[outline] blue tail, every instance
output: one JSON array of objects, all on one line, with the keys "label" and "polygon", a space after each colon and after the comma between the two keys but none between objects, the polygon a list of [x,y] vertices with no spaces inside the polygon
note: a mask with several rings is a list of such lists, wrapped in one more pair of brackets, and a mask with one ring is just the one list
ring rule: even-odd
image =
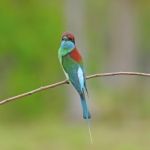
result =
[{"label": "blue tail", "polygon": [[83,118],[86,119],[90,119],[91,117],[91,115],[88,109],[88,108],[85,97],[84,93],[82,93],[81,95],[80,93],[81,102],[83,113]]}]

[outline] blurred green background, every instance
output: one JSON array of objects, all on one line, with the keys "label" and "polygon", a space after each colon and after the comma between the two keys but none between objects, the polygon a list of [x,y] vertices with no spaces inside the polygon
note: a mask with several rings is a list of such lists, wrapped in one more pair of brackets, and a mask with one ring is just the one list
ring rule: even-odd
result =
[{"label": "blurred green background", "polygon": [[[77,45],[84,57],[84,62],[87,74],[116,71],[129,71],[150,72],[150,1],[142,0],[137,1],[113,0],[115,1],[103,0],[99,1],[95,0],[54,0],[2,0],[0,3],[0,98],[1,100],[48,84],[63,80],[65,77],[61,68],[57,57],[57,53],[60,43],[62,31],[70,31],[74,33],[76,37]],[[150,82],[149,78],[143,77],[123,77],[118,77],[97,78],[88,80],[89,98],[93,118],[92,121],[92,132],[94,144],[90,146],[90,141],[87,126],[82,118],[79,99],[78,95],[70,85],[62,86],[52,89],[0,106],[0,149],[5,150],[31,150],[54,149],[69,150],[92,149],[97,150],[101,149],[106,150],[150,150],[150,143]]]}]

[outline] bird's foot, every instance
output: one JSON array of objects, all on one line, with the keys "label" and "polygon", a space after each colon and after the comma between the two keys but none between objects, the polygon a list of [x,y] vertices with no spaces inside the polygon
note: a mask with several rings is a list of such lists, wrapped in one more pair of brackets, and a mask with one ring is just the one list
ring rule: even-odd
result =
[{"label": "bird's foot", "polygon": [[69,84],[69,80],[66,79],[66,83]]}]

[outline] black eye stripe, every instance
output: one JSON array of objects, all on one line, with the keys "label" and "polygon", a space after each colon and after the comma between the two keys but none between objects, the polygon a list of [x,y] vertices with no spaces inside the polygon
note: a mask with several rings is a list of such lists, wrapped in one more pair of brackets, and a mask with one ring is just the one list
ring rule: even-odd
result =
[{"label": "black eye stripe", "polygon": [[62,40],[66,40],[67,39],[63,37]]},{"label": "black eye stripe", "polygon": [[67,37],[66,36],[62,37],[62,41],[65,40],[66,41],[67,40],[68,41],[72,41],[75,45],[75,41],[74,38],[69,37],[65,38]]},{"label": "black eye stripe", "polygon": [[[73,41],[75,40],[71,38],[67,38],[69,39],[68,40]],[[63,38],[62,36],[62,40],[65,40],[64,36]]]},{"label": "black eye stripe", "polygon": [[74,40],[71,38],[67,38],[72,41]]}]

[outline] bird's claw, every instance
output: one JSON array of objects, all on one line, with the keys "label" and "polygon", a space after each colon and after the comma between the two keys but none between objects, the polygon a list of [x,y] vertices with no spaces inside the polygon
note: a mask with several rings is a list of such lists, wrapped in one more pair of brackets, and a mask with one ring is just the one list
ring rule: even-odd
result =
[{"label": "bird's claw", "polygon": [[66,83],[69,84],[69,82],[70,81],[66,80]]}]

